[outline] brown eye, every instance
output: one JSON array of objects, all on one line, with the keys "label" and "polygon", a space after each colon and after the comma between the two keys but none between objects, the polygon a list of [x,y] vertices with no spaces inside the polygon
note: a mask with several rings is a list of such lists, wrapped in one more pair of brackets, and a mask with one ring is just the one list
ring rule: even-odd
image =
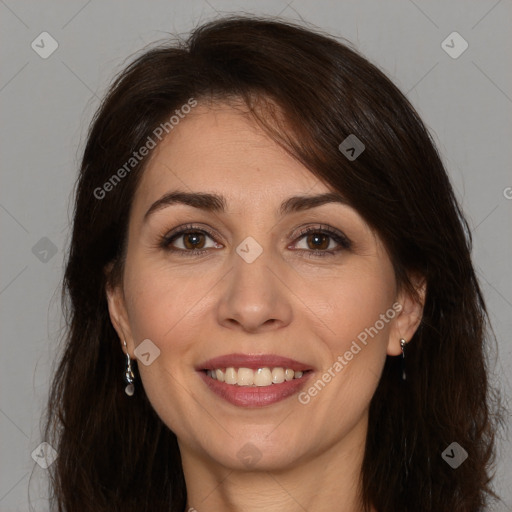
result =
[{"label": "brown eye", "polygon": [[[349,239],[342,233],[327,226],[319,227],[309,227],[300,232],[298,238],[299,242],[296,244],[296,248],[301,251],[306,253],[310,256],[332,256],[345,249],[350,249],[351,243]],[[298,246],[302,243],[303,247]]]},{"label": "brown eye", "polygon": [[316,234],[308,235],[306,238],[309,248],[315,250],[319,249],[324,250],[328,248],[329,244],[329,236],[322,233],[314,233]]},{"label": "brown eye", "polygon": [[[181,229],[170,233],[163,237],[159,243],[160,247],[167,251],[177,253],[184,255],[196,255],[208,253],[208,249],[215,248],[222,248],[222,245],[215,242],[213,234],[210,233],[203,229],[196,228],[193,226],[186,226]],[[211,244],[207,245],[210,238]]]},{"label": "brown eye", "polygon": [[180,237],[183,237],[183,244],[186,249],[194,250],[195,249],[200,249],[204,247],[205,242],[204,238],[204,234],[199,232],[191,232],[189,233],[181,234]]}]

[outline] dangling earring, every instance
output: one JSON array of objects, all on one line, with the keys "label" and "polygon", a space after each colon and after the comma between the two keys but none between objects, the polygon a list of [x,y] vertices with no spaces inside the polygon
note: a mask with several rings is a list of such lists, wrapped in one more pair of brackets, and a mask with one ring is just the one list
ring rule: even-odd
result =
[{"label": "dangling earring", "polygon": [[400,344],[402,352],[402,380],[406,381],[405,362],[405,349],[406,343],[407,343],[405,339],[401,338],[400,340]]},{"label": "dangling earring", "polygon": [[[126,369],[124,375],[124,380],[127,385],[125,388],[125,393],[129,396],[133,396],[134,392],[134,383],[135,377],[131,367],[131,360],[127,349],[126,356]],[[126,341],[124,339],[124,346],[127,347]]]}]

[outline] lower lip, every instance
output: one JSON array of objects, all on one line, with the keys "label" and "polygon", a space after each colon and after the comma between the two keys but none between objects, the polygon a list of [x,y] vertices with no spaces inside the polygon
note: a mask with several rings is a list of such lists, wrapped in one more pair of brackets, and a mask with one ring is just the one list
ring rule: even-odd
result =
[{"label": "lower lip", "polygon": [[273,404],[299,392],[313,372],[307,372],[301,378],[295,379],[278,384],[272,384],[268,386],[242,386],[227,384],[211,378],[203,371],[198,372],[208,388],[222,398],[234,405],[242,407],[261,407]]}]

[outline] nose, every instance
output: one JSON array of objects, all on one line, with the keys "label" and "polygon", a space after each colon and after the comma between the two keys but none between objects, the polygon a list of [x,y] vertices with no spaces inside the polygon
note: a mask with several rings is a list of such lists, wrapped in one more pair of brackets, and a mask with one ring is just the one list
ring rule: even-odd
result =
[{"label": "nose", "polygon": [[217,311],[218,321],[224,327],[252,333],[264,332],[284,327],[291,322],[293,314],[291,299],[294,295],[285,280],[291,271],[284,262],[279,263],[277,258],[273,257],[270,251],[265,251],[250,263],[234,252],[233,257],[233,267],[224,278],[225,285],[222,289]]}]

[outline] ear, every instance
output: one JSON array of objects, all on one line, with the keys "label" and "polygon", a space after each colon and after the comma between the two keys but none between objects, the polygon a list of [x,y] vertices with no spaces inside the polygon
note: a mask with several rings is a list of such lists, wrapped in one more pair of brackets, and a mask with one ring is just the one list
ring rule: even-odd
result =
[{"label": "ear", "polygon": [[[118,335],[120,340],[123,352],[128,353],[132,359],[135,359],[133,338],[128,318],[123,288],[122,283],[113,285],[109,277],[113,267],[113,263],[109,263],[104,270],[107,279],[106,289],[105,289],[110,317],[112,324]],[[127,347],[124,347],[123,341],[126,341]]]},{"label": "ear", "polygon": [[426,279],[422,276],[415,275],[409,276],[418,296],[416,296],[404,288],[398,295],[396,302],[401,308],[391,325],[387,349],[387,354],[391,356],[396,356],[401,354],[400,338],[404,338],[406,342],[410,341],[420,324],[422,318],[426,294]]}]

